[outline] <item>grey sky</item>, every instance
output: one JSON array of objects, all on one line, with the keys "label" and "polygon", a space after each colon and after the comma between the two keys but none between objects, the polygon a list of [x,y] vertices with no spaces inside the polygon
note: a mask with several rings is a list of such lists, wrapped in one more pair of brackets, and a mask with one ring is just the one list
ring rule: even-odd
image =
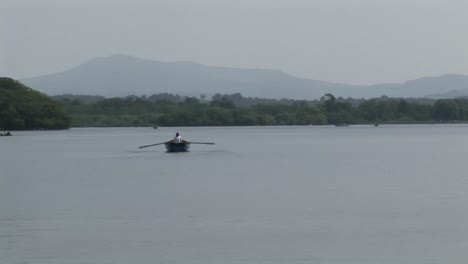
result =
[{"label": "grey sky", "polygon": [[292,75],[314,79],[356,84],[364,84],[386,82],[399,82],[424,76],[451,73],[468,74],[468,1],[444,0],[280,0],[155,0],[151,1],[97,0],[0,0],[0,75],[18,78],[35,76],[65,70],[96,56],[107,56],[116,53],[163,61],[193,61],[208,65],[280,69]]}]

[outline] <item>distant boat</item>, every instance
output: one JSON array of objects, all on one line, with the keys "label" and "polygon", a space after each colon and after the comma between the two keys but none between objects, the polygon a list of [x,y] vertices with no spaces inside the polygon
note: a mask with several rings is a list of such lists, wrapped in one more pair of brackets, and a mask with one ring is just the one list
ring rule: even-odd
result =
[{"label": "distant boat", "polygon": [[4,133],[1,133],[0,131],[0,136],[12,136],[12,134],[8,131]]},{"label": "distant boat", "polygon": [[166,142],[165,145],[167,152],[186,152],[189,150],[190,144],[191,143],[186,142],[180,143]]}]

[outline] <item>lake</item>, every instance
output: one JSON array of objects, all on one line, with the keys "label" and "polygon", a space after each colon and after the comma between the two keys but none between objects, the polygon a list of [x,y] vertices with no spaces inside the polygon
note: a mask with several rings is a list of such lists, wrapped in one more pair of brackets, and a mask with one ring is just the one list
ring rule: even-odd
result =
[{"label": "lake", "polygon": [[[468,246],[468,125],[382,125],[378,127],[362,125],[345,127],[323,126],[283,127],[148,128],[79,128],[61,131],[18,131],[11,137],[0,137],[0,263],[28,264],[202,263],[247,263],[318,263],[322,264],[367,263],[466,263]],[[216,145],[192,145],[189,153],[165,153],[164,145],[141,149],[137,147],[171,139],[177,131],[188,141],[216,142]]]}]

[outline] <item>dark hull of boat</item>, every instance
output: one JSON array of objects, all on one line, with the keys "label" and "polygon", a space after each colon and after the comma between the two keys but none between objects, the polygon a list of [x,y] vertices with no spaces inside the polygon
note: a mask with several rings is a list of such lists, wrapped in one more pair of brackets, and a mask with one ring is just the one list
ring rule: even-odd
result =
[{"label": "dark hull of boat", "polygon": [[185,143],[166,143],[165,145],[167,152],[187,152],[189,149],[189,144]]}]

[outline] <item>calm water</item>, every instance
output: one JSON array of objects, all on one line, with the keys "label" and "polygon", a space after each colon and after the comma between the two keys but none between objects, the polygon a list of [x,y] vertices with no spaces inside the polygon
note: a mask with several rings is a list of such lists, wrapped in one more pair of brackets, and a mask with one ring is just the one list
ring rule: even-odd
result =
[{"label": "calm water", "polygon": [[[467,263],[468,256],[468,125],[422,125],[413,126],[287,127],[219,128],[122,128],[102,129],[90,128],[48,132],[15,132],[17,136],[0,138],[0,263],[78,264],[151,263],[361,263]],[[215,141],[216,145],[192,145],[190,153],[169,154],[164,152],[164,145],[141,149],[136,147],[168,140],[178,131],[189,141]]]}]

